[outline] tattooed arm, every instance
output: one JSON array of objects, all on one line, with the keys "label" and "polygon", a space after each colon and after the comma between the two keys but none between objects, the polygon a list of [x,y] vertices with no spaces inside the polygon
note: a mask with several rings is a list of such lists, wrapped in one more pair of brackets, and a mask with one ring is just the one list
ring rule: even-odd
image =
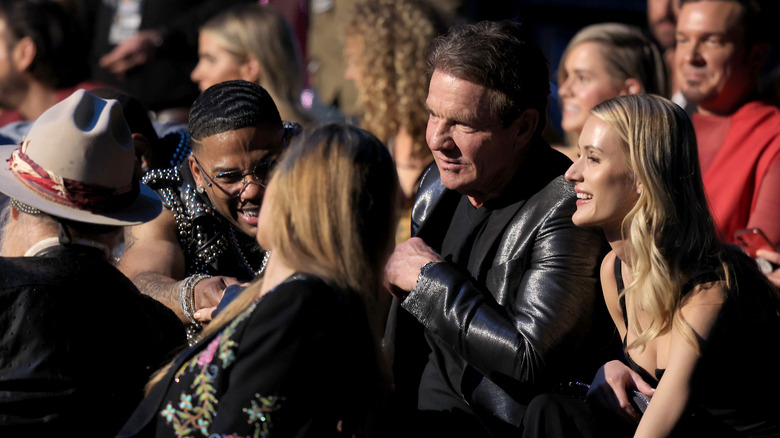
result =
[{"label": "tattooed arm", "polygon": [[177,226],[172,212],[165,208],[158,217],[151,221],[143,224],[125,228],[125,250],[118,263],[118,268],[129,278],[134,282],[141,292],[158,300],[177,313],[183,321],[187,318],[182,314],[179,295],[179,284],[185,275],[185,260],[184,255],[176,235]]},{"label": "tattooed arm", "polygon": [[[176,235],[177,225],[171,211],[165,208],[162,213],[152,221],[139,225],[125,228],[125,251],[118,263],[118,267],[127,277],[131,279],[141,292],[156,299],[174,311],[184,323],[189,321],[181,309],[180,290],[181,282],[185,276],[185,257]],[[196,310],[213,307],[218,304],[227,285],[238,282],[232,277],[214,277],[198,282],[195,289],[195,301],[194,306]]]},{"label": "tattooed arm", "polygon": [[[184,323],[189,322],[188,318],[184,315],[181,308],[180,292],[181,281],[166,276],[155,272],[148,271],[137,274],[132,280],[141,292],[154,298],[173,310]],[[195,301],[194,306],[197,310],[215,307],[219,302],[227,286],[237,282],[233,277],[216,276],[198,282],[195,291]],[[200,319],[204,322],[211,318]]]},{"label": "tattooed arm", "polygon": [[125,249],[117,267],[128,277],[132,279],[142,272],[155,272],[174,279],[180,280],[184,278],[185,270],[185,257],[176,235],[177,226],[172,212],[165,208],[160,215],[152,221],[134,226],[125,228]]}]

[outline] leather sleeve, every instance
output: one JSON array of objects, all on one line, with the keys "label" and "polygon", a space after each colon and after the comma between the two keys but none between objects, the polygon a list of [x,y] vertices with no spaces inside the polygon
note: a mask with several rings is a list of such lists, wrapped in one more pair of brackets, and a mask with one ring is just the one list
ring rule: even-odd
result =
[{"label": "leather sleeve", "polygon": [[603,305],[598,285],[598,265],[604,252],[605,245],[601,236],[590,230],[575,227],[570,220],[576,206],[571,190],[560,177],[528,201],[505,231],[493,265],[487,275],[486,286],[491,292],[479,289],[466,273],[445,262],[435,264],[428,269],[401,305],[415,316],[431,333],[439,338],[481,373],[500,385],[508,379],[513,383],[530,384],[539,383],[576,356],[588,334],[597,305]]}]

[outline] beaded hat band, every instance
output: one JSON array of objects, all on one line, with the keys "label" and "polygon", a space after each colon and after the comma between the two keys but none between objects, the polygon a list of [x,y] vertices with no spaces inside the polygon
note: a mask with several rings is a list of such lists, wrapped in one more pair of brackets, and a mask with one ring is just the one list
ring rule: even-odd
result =
[{"label": "beaded hat band", "polygon": [[37,215],[42,213],[40,210],[27,204],[21,202],[14,198],[11,198],[9,202],[11,206],[17,210],[30,215]]}]

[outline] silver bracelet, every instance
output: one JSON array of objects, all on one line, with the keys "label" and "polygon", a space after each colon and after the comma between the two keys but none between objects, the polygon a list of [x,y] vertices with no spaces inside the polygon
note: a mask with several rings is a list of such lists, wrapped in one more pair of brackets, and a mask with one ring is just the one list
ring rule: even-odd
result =
[{"label": "silver bracelet", "polygon": [[204,279],[213,277],[211,275],[203,274],[195,274],[185,278],[181,283],[179,293],[180,291],[180,299],[182,311],[184,314],[192,324],[196,324],[197,322],[194,318],[195,309],[194,304],[195,299],[194,294],[197,283]]}]

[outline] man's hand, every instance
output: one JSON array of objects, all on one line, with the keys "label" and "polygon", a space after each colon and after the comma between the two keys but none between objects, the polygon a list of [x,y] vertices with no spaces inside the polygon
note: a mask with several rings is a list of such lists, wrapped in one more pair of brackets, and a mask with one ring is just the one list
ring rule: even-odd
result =
[{"label": "man's hand", "polygon": [[[778,252],[760,249],[756,253],[757,257],[763,258],[776,265],[780,265],[780,253]],[[776,286],[780,287],[780,268],[779,268],[768,274],[766,274],[769,280]]]},{"label": "man's hand", "polygon": [[142,30],[133,36],[124,40],[116,46],[113,50],[102,57],[99,61],[99,65],[119,77],[123,76],[127,71],[134,67],[144,64],[150,60],[155,50],[160,44],[162,40],[162,36],[158,31],[152,30]]},{"label": "man's hand", "polygon": [[228,286],[239,283],[237,279],[233,277],[217,276],[201,280],[195,285],[194,294],[194,303],[195,313],[199,314],[194,318],[201,322],[206,323],[210,321],[212,313],[224,295],[224,293]]},{"label": "man's hand", "polygon": [[429,262],[442,262],[444,260],[420,238],[414,237],[406,241],[397,245],[385,268],[385,280],[391,293],[402,300],[416,285],[420,270],[423,266]]},{"label": "man's hand", "polygon": [[[201,308],[195,311],[193,315],[194,319],[204,324],[210,323],[214,316],[214,313],[219,305],[215,305],[217,306]],[[244,289],[251,285],[251,282],[239,283],[238,286],[241,288],[234,293],[233,292],[231,300],[236,298],[242,293]],[[223,295],[220,301],[220,306],[225,298],[225,294],[227,290],[231,285],[237,283],[228,284],[223,291]],[[231,279],[231,277],[223,277],[226,279]],[[226,303],[225,306],[226,306],[230,303]]]},{"label": "man's hand", "polygon": [[627,422],[636,424],[640,420],[640,415],[629,402],[628,391],[637,390],[649,397],[651,397],[655,390],[636,373],[623,363],[618,360],[609,361],[599,369],[587,393],[587,398],[591,401],[612,412]]}]

